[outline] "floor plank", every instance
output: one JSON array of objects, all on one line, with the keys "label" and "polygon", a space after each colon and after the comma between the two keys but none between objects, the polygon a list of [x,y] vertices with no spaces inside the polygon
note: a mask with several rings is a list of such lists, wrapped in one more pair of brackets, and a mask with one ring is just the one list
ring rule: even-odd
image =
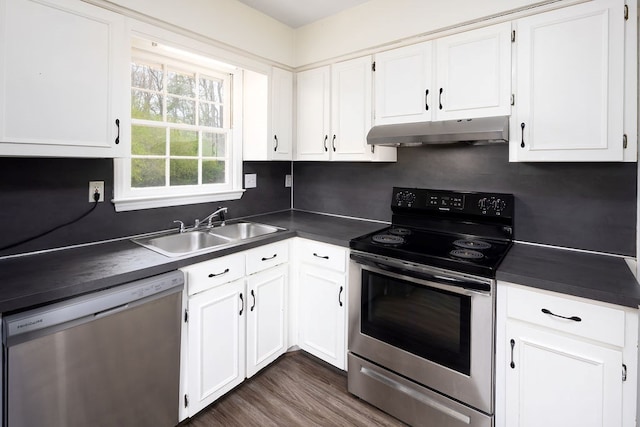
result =
[{"label": "floor plank", "polygon": [[252,378],[184,424],[185,427],[243,426],[279,427],[286,426],[359,426],[363,427],[378,426],[393,427],[406,425],[347,392],[347,377],[340,371],[303,352],[299,351],[286,354],[270,366]]}]

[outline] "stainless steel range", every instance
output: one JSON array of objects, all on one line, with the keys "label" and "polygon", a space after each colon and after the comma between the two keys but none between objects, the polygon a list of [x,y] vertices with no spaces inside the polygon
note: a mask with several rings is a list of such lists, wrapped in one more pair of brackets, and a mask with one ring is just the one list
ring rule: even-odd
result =
[{"label": "stainless steel range", "polygon": [[350,277],[348,383],[349,391],[411,425],[442,427],[467,426],[493,426],[494,392],[495,271],[511,246],[513,232],[513,195],[507,194],[447,191],[424,189],[394,188],[391,206],[393,214],[391,226],[352,240]]}]

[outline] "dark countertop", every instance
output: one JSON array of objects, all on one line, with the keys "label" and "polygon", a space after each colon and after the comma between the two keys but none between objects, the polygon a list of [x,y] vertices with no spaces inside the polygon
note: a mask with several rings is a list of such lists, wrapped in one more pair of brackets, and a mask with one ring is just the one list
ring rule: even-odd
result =
[{"label": "dark countertop", "polygon": [[206,254],[176,258],[169,258],[131,242],[127,239],[22,256],[0,260],[0,313],[12,312],[103,289],[174,270],[185,266],[296,236],[308,238],[347,247],[350,239],[385,226],[376,222],[362,221],[296,211],[286,211],[243,219],[282,227],[288,230],[265,236],[259,240]]},{"label": "dark countertop", "polygon": [[605,255],[515,243],[499,267],[496,278],[500,280],[532,287],[629,307],[637,308],[640,304],[640,286],[623,258]]},{"label": "dark countertop", "polygon": [[[242,219],[282,227],[288,230],[264,237],[259,240],[210,253],[178,258],[169,258],[133,243],[127,239],[0,260],[0,313],[12,312],[103,289],[174,270],[192,264],[297,236],[346,247],[351,239],[385,227],[384,223],[344,218],[292,210],[250,217]],[[496,279],[533,287],[636,308],[640,305],[640,287],[623,259],[618,257],[579,252],[515,243],[498,270]]]}]

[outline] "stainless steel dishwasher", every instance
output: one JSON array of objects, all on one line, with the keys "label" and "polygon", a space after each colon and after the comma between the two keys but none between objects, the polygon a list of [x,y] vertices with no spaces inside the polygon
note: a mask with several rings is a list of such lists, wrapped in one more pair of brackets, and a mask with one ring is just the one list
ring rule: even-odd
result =
[{"label": "stainless steel dishwasher", "polygon": [[182,272],[171,272],[6,317],[2,320],[4,356],[4,425],[8,427],[61,426],[68,427],[104,426],[169,427],[178,425],[179,397],[179,374],[183,276]]}]

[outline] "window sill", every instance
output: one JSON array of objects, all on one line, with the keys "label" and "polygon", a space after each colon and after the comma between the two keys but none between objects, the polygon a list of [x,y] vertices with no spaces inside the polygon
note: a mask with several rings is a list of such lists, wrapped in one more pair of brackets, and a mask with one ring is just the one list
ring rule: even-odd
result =
[{"label": "window sill", "polygon": [[120,212],[145,209],[174,206],[213,202],[222,201],[237,200],[241,198],[245,190],[232,190],[206,194],[193,194],[166,196],[134,197],[113,199],[112,202],[115,206],[116,212]]}]

